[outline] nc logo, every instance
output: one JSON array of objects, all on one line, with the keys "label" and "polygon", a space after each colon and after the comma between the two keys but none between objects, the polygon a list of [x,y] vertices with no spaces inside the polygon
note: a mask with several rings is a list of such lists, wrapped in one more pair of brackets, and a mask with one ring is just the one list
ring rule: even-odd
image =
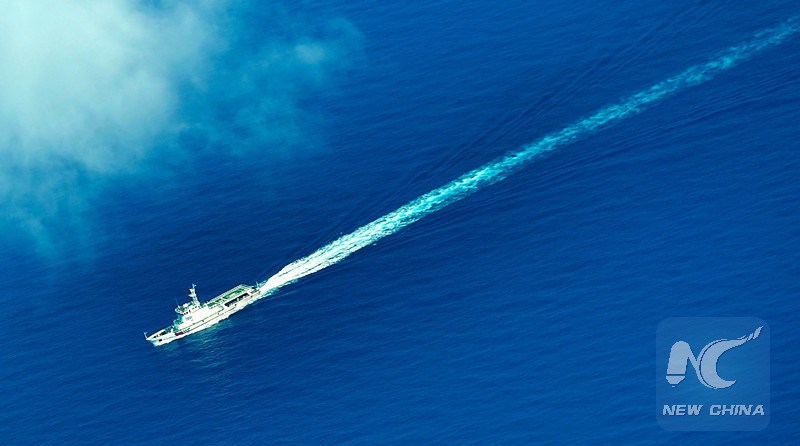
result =
[{"label": "nc logo", "polygon": [[727,351],[733,348],[738,347],[758,337],[763,327],[758,327],[754,332],[739,338],[730,340],[726,339],[715,340],[705,345],[697,357],[693,353],[688,343],[684,341],[675,342],[671,347],[666,378],[669,383],[676,386],[685,379],[687,364],[691,363],[700,382],[707,387],[713,389],[721,389],[729,387],[737,382],[733,380],[726,380],[720,377],[717,371],[717,364],[721,356]]}]

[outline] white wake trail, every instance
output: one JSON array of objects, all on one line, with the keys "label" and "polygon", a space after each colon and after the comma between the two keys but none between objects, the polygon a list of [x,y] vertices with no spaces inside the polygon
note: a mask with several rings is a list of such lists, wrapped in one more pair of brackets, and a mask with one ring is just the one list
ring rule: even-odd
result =
[{"label": "white wake trail", "polygon": [[262,296],[267,296],[284,286],[339,262],[351,254],[421,219],[426,216],[468,196],[487,186],[497,183],[543,154],[576,141],[599,129],[639,113],[647,106],[689,88],[703,83],[763,50],[780,44],[800,30],[800,24],[796,16],[776,27],[765,30],[757,34],[749,41],[729,48],[710,61],[693,66],[676,75],[638,93],[617,104],[602,109],[590,116],[542,139],[469,172],[447,184],[423,195],[396,210],[377,219],[333,241],[307,256],[290,263],[259,286]]}]

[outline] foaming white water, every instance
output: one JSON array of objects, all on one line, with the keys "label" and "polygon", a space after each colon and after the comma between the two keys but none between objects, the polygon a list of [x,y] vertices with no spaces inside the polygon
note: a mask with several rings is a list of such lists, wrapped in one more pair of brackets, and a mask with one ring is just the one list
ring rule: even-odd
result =
[{"label": "foaming white water", "polygon": [[421,196],[392,212],[333,241],[307,256],[290,263],[259,286],[263,296],[269,296],[281,287],[335,264],[353,253],[419,220],[428,215],[468,196],[487,186],[497,183],[540,156],[557,148],[571,143],[603,127],[610,125],[641,112],[645,107],[688,88],[702,84],[765,49],[780,44],[800,30],[800,22],[796,16],[781,25],[758,33],[750,41],[731,47],[710,61],[693,66],[676,75],[638,93],[617,104],[606,107],[586,118],[544,138],[465,174],[445,185]]}]

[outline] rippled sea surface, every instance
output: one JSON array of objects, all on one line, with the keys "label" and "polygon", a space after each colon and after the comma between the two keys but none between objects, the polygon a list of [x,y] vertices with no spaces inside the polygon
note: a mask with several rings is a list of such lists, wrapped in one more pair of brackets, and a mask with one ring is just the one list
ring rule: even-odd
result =
[{"label": "rippled sea surface", "polygon": [[[315,117],[300,127],[315,135],[308,148],[287,152],[271,146],[240,156],[207,151],[191,161],[191,172],[118,180],[95,200],[92,232],[53,255],[39,253],[24,240],[4,236],[0,261],[0,444],[154,444],[603,443],[789,443],[800,435],[797,421],[800,282],[800,37],[765,51],[708,82],[660,102],[646,111],[550,154],[508,178],[442,210],[194,336],[154,349],[141,335],[169,324],[175,301],[193,281],[204,300],[235,285],[266,279],[286,264],[478,166],[662,80],[800,12],[796,2],[561,2],[499,2],[481,1],[357,2],[306,1],[286,7],[309,23],[347,20],[360,35],[360,48],[330,86],[304,98],[300,106]],[[655,332],[659,321],[671,316],[755,316],[771,326],[772,413],[770,426],[762,432],[672,433],[658,427],[655,416]],[[249,25],[258,30],[258,14]]]}]

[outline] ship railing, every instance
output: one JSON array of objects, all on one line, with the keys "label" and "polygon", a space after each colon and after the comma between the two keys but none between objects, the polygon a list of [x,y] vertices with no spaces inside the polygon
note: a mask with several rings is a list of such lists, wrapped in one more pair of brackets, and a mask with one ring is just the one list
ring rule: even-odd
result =
[{"label": "ship railing", "polygon": [[164,328],[155,333],[151,334],[147,336],[147,339],[154,339],[162,336],[166,334],[168,330],[167,328]]}]

